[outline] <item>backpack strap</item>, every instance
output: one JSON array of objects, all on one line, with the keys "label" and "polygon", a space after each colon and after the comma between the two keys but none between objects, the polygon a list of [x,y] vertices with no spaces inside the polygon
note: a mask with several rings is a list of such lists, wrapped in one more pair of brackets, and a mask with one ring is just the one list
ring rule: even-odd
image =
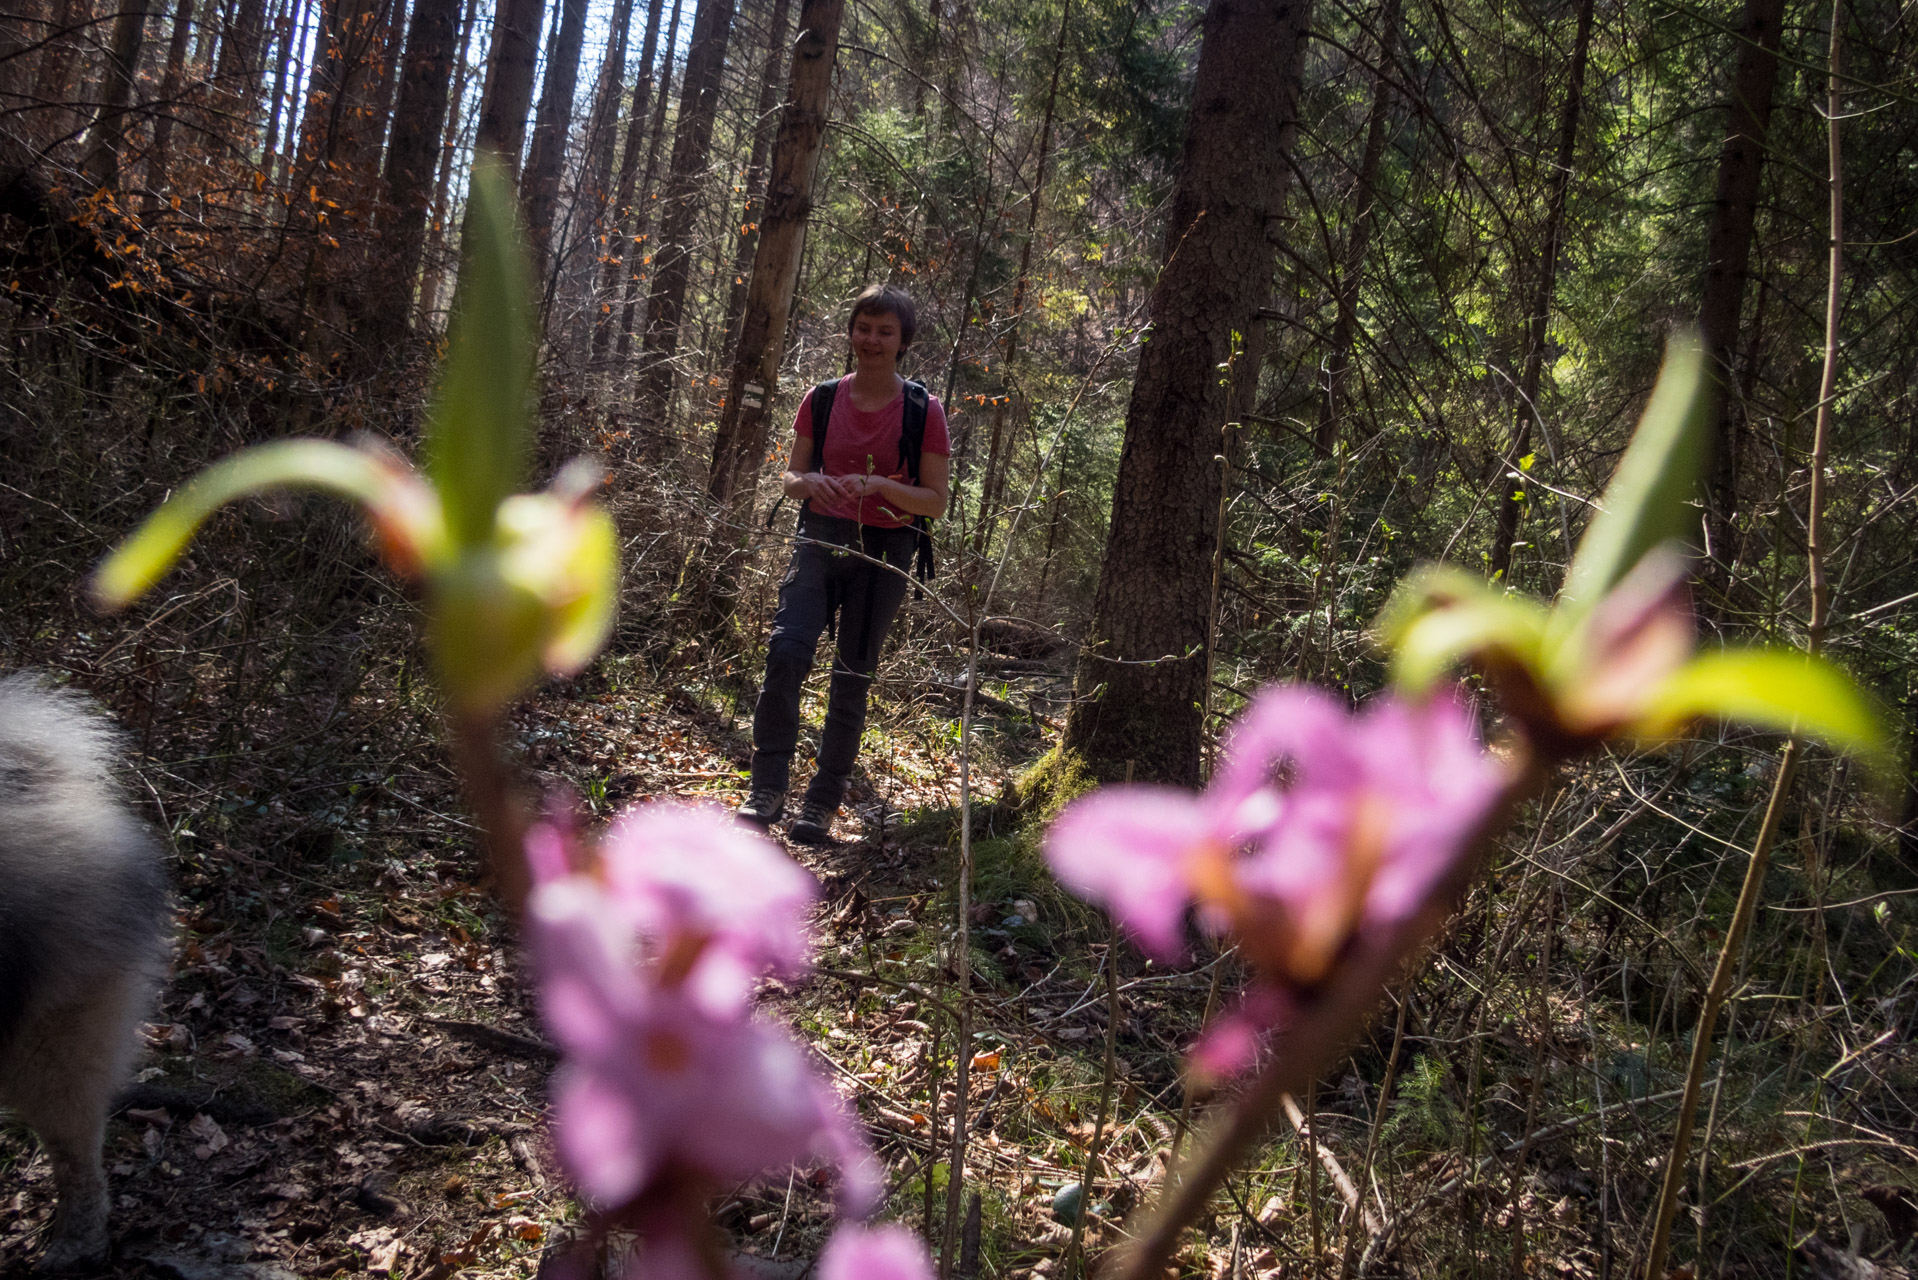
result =
[{"label": "backpack strap", "polygon": [[929,413],[929,394],[924,384],[906,379],[904,386],[904,405],[902,411],[902,431],[899,449],[901,462],[910,483],[915,486],[920,485],[920,463],[925,431]]},{"label": "backpack strap", "polygon": [[[840,380],[834,379],[817,384],[809,394],[813,444],[810,471],[823,471],[824,442],[837,390]],[[810,510],[810,498],[802,504],[801,511]]]},{"label": "backpack strap", "polygon": [[[899,450],[902,465],[912,486],[921,484],[920,467],[925,431],[929,414],[929,393],[922,383],[906,379],[904,392],[905,402],[902,411],[902,432]],[[915,516],[911,523],[918,533],[915,555],[915,577],[921,582],[929,580],[935,571],[930,523],[927,517]]]}]

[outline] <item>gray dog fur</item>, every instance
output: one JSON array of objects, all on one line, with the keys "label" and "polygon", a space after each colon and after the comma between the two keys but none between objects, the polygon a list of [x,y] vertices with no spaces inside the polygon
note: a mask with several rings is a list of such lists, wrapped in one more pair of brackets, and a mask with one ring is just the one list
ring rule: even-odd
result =
[{"label": "gray dog fur", "polygon": [[160,844],[127,804],[114,782],[119,746],[113,726],[81,696],[47,687],[33,675],[0,678],[0,1104],[13,1108],[35,1132],[52,1162],[59,1202],[51,1236],[39,1265],[44,1270],[69,1270],[100,1263],[108,1255],[108,1197],[100,1157],[106,1118],[137,1054],[137,1027],[165,970],[168,947],[168,899]]}]

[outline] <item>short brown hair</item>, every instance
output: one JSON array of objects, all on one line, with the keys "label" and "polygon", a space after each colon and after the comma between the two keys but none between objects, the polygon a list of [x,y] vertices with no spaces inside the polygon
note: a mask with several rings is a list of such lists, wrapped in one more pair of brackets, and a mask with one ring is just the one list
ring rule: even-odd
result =
[{"label": "short brown hair", "polygon": [[849,336],[858,317],[863,314],[890,314],[898,320],[901,333],[901,354],[910,348],[916,329],[916,308],[909,294],[896,286],[881,284],[871,284],[861,291],[852,304],[846,327]]}]

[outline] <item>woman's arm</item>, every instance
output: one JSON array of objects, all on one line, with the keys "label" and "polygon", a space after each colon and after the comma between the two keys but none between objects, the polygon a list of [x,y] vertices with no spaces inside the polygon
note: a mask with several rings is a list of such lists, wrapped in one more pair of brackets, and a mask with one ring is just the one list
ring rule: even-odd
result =
[{"label": "woman's arm", "polygon": [[949,457],[944,454],[925,452],[920,459],[920,484],[916,486],[905,483],[903,478],[872,475],[842,477],[852,492],[861,496],[870,495],[876,497],[887,507],[904,514],[937,518],[944,515],[949,501]]},{"label": "woman's arm", "polygon": [[796,434],[789,459],[788,467],[782,477],[782,490],[787,497],[802,501],[813,497],[828,502],[844,500],[852,496],[851,478],[830,476],[810,469],[812,462],[813,436]]}]

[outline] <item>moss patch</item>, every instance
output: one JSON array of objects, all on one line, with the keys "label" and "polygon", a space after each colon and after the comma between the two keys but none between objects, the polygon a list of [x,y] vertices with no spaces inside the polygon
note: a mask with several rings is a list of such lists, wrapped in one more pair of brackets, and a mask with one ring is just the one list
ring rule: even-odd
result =
[{"label": "moss patch", "polygon": [[1049,750],[1009,787],[1000,803],[1017,811],[1025,822],[1043,826],[1052,822],[1069,802],[1097,788],[1099,783],[1083,756],[1058,745]]}]

